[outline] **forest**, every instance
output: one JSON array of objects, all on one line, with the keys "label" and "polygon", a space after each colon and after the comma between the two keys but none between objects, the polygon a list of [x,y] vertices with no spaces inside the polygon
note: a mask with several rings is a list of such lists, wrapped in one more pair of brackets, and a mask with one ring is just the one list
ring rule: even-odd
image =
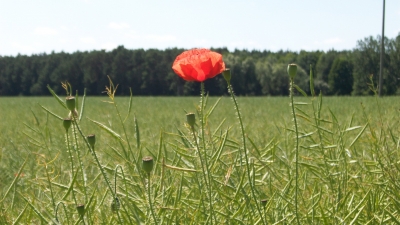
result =
[{"label": "forest", "polygon": [[[40,96],[49,95],[48,86],[59,94],[64,92],[60,82],[68,81],[73,88],[81,92],[86,89],[86,95],[102,95],[108,82],[108,75],[119,86],[116,95],[129,95],[131,90],[134,96],[186,96],[199,94],[199,88],[197,83],[184,81],[175,74],[171,68],[174,58],[186,49],[172,48],[163,50],[153,49],[127,49],[122,45],[111,51],[99,50],[69,53],[61,52],[57,53],[9,56],[0,56],[0,96]],[[295,83],[309,93],[309,79],[310,69],[313,73],[315,90],[326,95],[371,95],[371,80],[375,87],[378,83],[380,64],[380,50],[381,36],[374,37],[370,36],[358,41],[355,48],[351,50],[341,51],[332,50],[326,51],[304,51],[296,52],[288,50],[273,52],[266,50],[238,50],[230,51],[226,48],[215,48],[211,50],[221,53],[227,67],[231,69],[232,75],[232,84],[237,95],[244,96],[273,96],[288,95],[289,89],[289,79],[286,72],[287,64],[296,63],[299,68]],[[395,95],[400,93],[399,83],[400,75],[400,32],[396,38],[390,39],[385,37],[382,95]],[[205,81],[206,91],[211,95],[227,95],[226,84],[221,75]]]}]

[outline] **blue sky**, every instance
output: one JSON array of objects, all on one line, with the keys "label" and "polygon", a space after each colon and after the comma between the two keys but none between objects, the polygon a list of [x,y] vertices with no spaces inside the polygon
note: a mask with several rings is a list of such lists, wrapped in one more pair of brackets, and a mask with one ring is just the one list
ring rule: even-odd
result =
[{"label": "blue sky", "polygon": [[[350,50],[356,47],[357,41],[371,35],[375,37],[381,34],[382,12],[383,0],[273,0],[203,0],[199,1],[181,0],[117,0],[113,1],[75,0],[64,1],[58,0],[10,0],[6,1],[2,0],[0,10],[0,55],[34,54],[64,51],[68,52],[98,50],[102,49],[111,50],[121,44],[130,49],[142,48],[146,49],[153,48],[162,49],[176,47],[183,48],[206,47],[228,47],[228,49],[269,50],[273,51],[284,50],[298,51],[303,50]],[[393,38],[400,33],[400,0],[386,0],[386,21],[385,36]]]}]

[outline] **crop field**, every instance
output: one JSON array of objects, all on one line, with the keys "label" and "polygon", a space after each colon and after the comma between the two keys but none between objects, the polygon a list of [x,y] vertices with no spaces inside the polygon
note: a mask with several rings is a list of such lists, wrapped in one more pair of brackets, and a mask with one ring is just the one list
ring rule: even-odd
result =
[{"label": "crop field", "polygon": [[0,224],[292,224],[400,224],[400,152],[399,97],[295,97],[293,106],[289,97],[204,97],[202,102],[200,97],[108,97],[100,97],[87,96],[82,107],[83,97],[76,98],[77,114],[71,117],[65,103],[65,96],[60,96],[60,103],[55,97],[1,97],[0,148]]}]

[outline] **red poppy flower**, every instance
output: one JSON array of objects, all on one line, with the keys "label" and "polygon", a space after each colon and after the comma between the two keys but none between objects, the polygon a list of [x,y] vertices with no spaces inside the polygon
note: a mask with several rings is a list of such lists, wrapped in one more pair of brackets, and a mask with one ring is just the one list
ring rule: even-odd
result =
[{"label": "red poppy flower", "polygon": [[184,52],[177,56],[173,64],[172,68],[176,74],[177,74],[182,78],[187,81],[196,81],[201,82],[207,79],[212,78],[221,73],[225,68],[225,64],[222,60],[222,55],[218,53],[211,51],[207,49],[193,49]]}]

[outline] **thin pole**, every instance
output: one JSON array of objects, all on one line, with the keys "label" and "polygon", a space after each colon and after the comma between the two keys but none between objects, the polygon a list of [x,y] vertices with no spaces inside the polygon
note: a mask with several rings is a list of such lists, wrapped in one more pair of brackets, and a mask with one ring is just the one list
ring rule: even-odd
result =
[{"label": "thin pole", "polygon": [[385,0],[383,0],[383,11],[382,28],[381,45],[380,62],[380,67],[379,84],[379,96],[381,97],[382,92],[382,88],[383,82],[382,83],[383,71],[383,63],[384,45],[384,34],[385,16]]}]

